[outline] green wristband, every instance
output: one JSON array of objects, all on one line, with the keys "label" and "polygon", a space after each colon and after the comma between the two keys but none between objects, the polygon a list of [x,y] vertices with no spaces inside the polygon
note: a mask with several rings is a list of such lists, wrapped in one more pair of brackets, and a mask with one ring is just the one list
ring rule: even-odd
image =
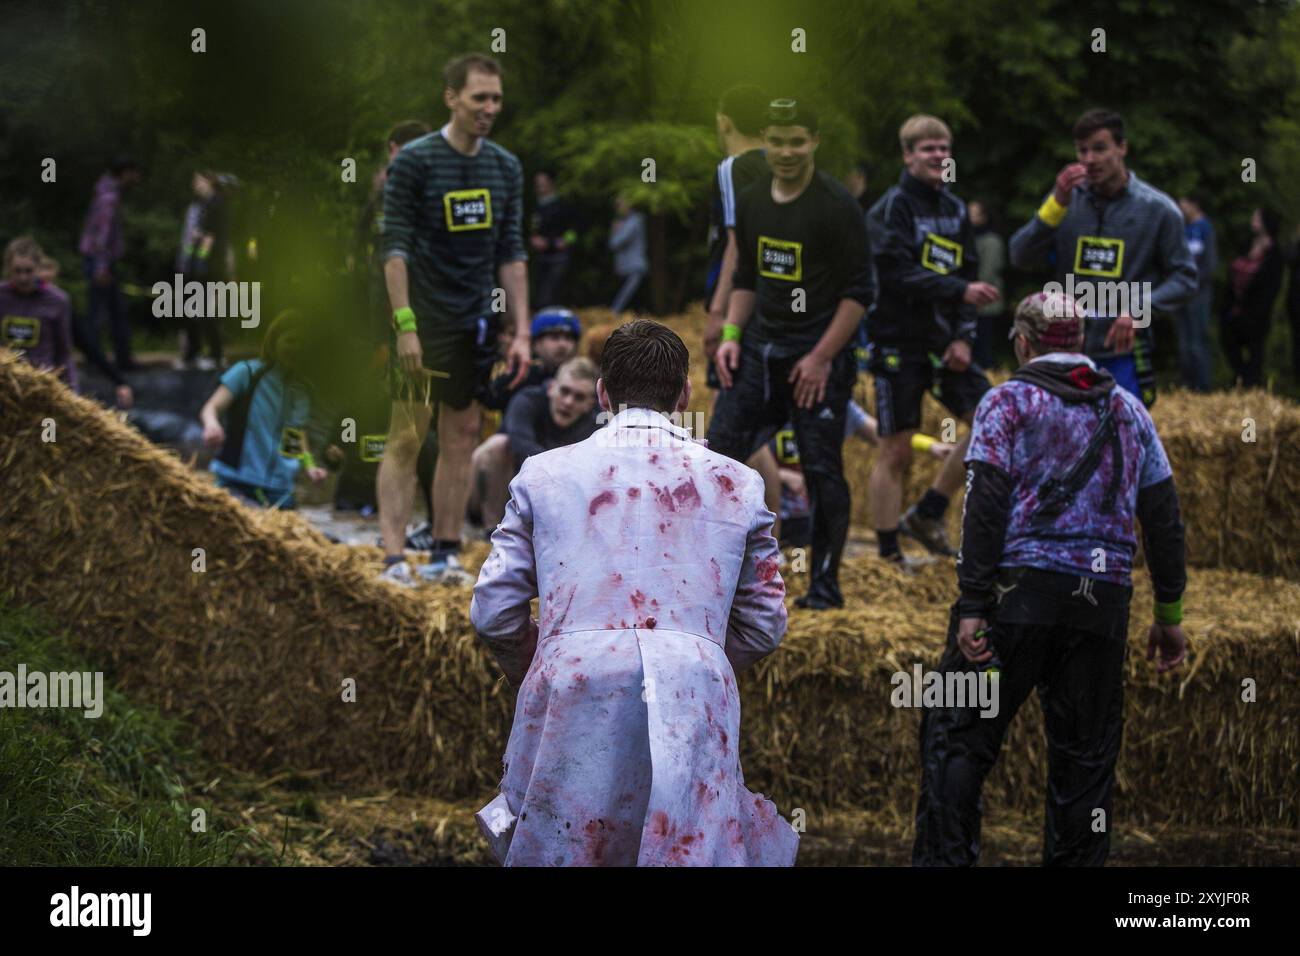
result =
[{"label": "green wristband", "polygon": [[739,342],[742,338],[743,332],[741,328],[733,324],[725,323],[722,327],[721,341],[726,342]]},{"label": "green wristband", "polygon": [[407,306],[395,310],[393,314],[393,319],[395,327],[401,332],[412,332],[416,331],[416,320],[415,315],[411,307]]},{"label": "green wristband", "polygon": [[206,249],[200,246],[197,251],[197,257],[201,260],[206,260],[210,254],[211,248],[210,246]]},{"label": "green wristband", "polygon": [[1156,622],[1163,625],[1176,625],[1181,623],[1183,616],[1182,597],[1174,601],[1163,603],[1158,601],[1154,603],[1154,614]]},{"label": "green wristband", "polygon": [[308,469],[314,468],[316,465],[314,458],[310,452],[304,452],[300,457],[302,464],[302,466]]}]

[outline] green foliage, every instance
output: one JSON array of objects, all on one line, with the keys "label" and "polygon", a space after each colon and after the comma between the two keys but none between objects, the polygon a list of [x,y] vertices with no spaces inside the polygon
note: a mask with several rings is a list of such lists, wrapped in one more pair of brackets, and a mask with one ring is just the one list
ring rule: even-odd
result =
[{"label": "green foliage", "polygon": [[[1300,218],[1300,8],[1290,1],[1124,2],[1101,8],[1058,0],[998,0],[955,6],[945,0],[874,0],[869,4],[812,3],[794,6],[774,0],[432,0],[288,0],[197,3],[14,0],[0,42],[0,218],[5,236],[33,230],[69,268],[76,265],[75,242],[93,180],[111,155],[128,150],[144,159],[147,177],[131,201],[129,271],[143,285],[168,274],[193,168],[211,166],[237,172],[247,185],[241,199],[255,228],[276,236],[263,244],[265,275],[283,283],[265,294],[286,303],[342,265],[357,213],[384,158],[383,135],[399,119],[445,122],[440,72],[447,58],[470,49],[489,51],[495,29],[505,30],[505,107],[494,136],[534,170],[544,162],[558,165],[562,190],[580,201],[591,226],[578,247],[576,304],[601,298],[608,260],[603,237],[614,193],[626,189],[647,212],[668,218],[661,255],[675,255],[674,267],[700,269],[701,225],[716,148],[712,126],[718,96],[734,82],[758,83],[772,94],[812,98],[823,110],[819,167],[840,176],[857,157],[873,163],[873,196],[897,178],[897,125],[914,111],[942,116],[954,128],[959,194],[987,199],[1010,229],[1029,216],[1072,151],[1068,127],[1083,109],[1104,104],[1122,111],[1130,126],[1132,168],[1168,192],[1199,190],[1231,247],[1241,237],[1251,205],[1275,203],[1290,223]],[[50,155],[59,161],[58,184],[39,183],[40,160]],[[190,53],[190,30],[199,23],[207,30],[207,53]],[[1259,160],[1258,183],[1241,182],[1242,158]],[[341,182],[342,158],[357,160],[357,182]],[[641,182],[641,160],[656,159],[657,183]],[[808,52],[793,52],[791,30],[804,30]],[[1106,30],[1106,52],[1091,49],[1097,28]],[[273,209],[294,222],[268,225]]]},{"label": "green foliage", "polygon": [[[636,205],[652,213],[671,214],[683,220],[699,206],[699,196],[707,194],[717,161],[717,149],[714,136],[702,126],[678,125],[665,123],[611,124],[594,125],[571,131],[556,148],[555,157],[564,169],[570,194],[597,202],[606,201],[613,196],[624,193]],[[643,174],[648,159],[654,161],[655,181],[646,183]]]}]

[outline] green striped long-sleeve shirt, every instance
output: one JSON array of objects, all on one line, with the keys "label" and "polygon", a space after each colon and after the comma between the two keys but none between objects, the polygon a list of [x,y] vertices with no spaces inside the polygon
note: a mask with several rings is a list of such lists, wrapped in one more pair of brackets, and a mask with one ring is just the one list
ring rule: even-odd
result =
[{"label": "green striped long-sleeve shirt", "polygon": [[441,130],[410,141],[390,164],[384,193],[383,260],[400,257],[407,261],[411,306],[421,327],[429,323],[448,329],[472,328],[480,316],[490,312],[498,265],[527,259],[522,240],[523,165],[511,152],[485,138],[475,156],[461,154],[449,144]]}]

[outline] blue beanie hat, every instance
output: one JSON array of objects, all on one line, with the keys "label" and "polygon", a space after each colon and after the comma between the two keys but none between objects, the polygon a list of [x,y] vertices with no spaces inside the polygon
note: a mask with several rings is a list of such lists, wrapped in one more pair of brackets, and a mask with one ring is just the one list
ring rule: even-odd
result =
[{"label": "blue beanie hat", "polygon": [[535,313],[531,326],[531,337],[536,338],[549,332],[562,331],[572,335],[576,340],[581,338],[581,328],[578,320],[572,311],[568,309],[555,307],[549,307]]}]

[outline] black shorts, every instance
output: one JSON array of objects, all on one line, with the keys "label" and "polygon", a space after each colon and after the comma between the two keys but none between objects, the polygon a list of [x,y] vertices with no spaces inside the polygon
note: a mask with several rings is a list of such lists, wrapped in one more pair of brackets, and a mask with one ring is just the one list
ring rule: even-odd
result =
[{"label": "black shorts", "polygon": [[[478,318],[473,327],[463,329],[431,327],[433,323],[417,323],[417,332],[422,350],[422,366],[433,373],[429,381],[430,402],[445,404],[456,410],[464,410],[487,387],[498,359],[498,320],[491,315]],[[396,347],[396,330],[393,330],[390,347],[390,396],[395,400],[408,399],[423,400],[424,394],[422,387],[412,388],[404,382],[405,377],[398,365]]]},{"label": "black shorts", "polygon": [[793,424],[799,449],[801,466],[805,473],[842,474],[842,448],[848,404],[857,375],[856,363],[851,350],[845,349],[834,359],[823,401],[808,409],[797,408],[788,375],[803,354],[780,357],[769,356],[757,345],[743,344],[739,369],[734,373],[733,388],[723,390],[715,407],[708,432],[709,448],[743,463],[788,423]]},{"label": "black shorts", "polygon": [[916,349],[875,346],[872,351],[869,367],[875,380],[878,435],[884,437],[920,428],[922,399],[927,391],[958,419],[973,412],[984,394],[992,387],[982,369],[973,364],[960,373],[935,364],[929,353]]}]

